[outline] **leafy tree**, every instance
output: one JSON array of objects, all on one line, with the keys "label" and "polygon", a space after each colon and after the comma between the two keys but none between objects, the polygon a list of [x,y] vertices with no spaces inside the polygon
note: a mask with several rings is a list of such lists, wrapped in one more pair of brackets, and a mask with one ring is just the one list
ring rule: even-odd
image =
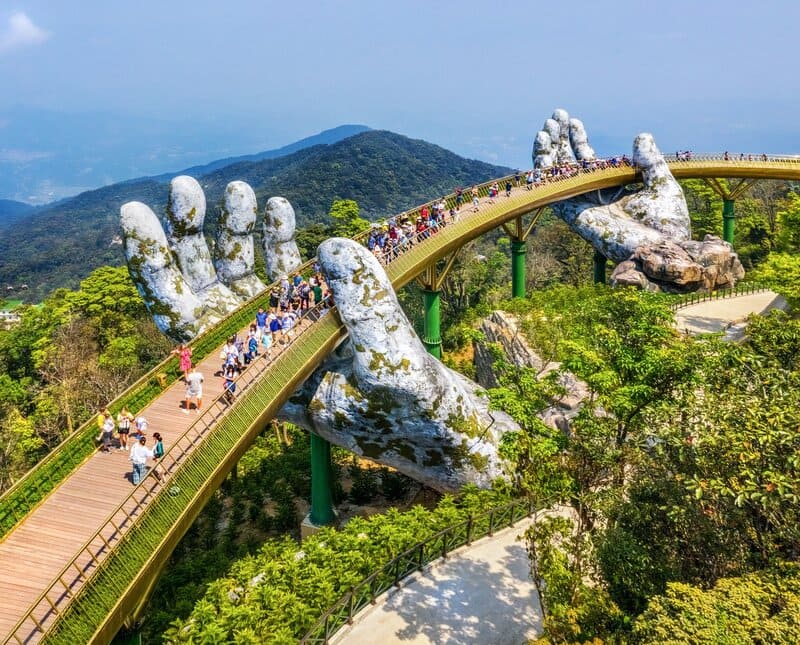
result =
[{"label": "leafy tree", "polygon": [[692,238],[701,239],[707,234],[722,236],[722,200],[719,196],[707,183],[699,179],[681,180],[690,216],[692,229]]},{"label": "leafy tree", "polygon": [[751,273],[750,277],[755,280],[766,284],[785,297],[790,306],[796,309],[800,304],[800,256],[788,253],[771,253],[768,258]]},{"label": "leafy tree", "polygon": [[321,223],[315,223],[298,230],[295,238],[299,249],[303,258],[310,259],[316,256],[318,246],[326,239],[333,236],[329,226]]},{"label": "leafy tree", "polygon": [[9,412],[0,418],[0,490],[6,490],[14,481],[31,467],[39,456],[43,441],[37,435],[31,421],[20,414],[16,408],[11,408]]},{"label": "leafy tree", "polygon": [[630,642],[674,645],[689,643],[763,643],[787,644],[796,643],[800,616],[800,572],[797,565],[788,564],[739,577],[720,579],[712,589],[707,590],[682,583],[669,583],[666,594],[652,599],[646,611],[636,621]]},{"label": "leafy tree", "polygon": [[780,310],[773,310],[762,316],[753,316],[748,320],[747,335],[747,342],[755,353],[772,361],[779,367],[785,370],[796,372],[800,372],[800,320]]},{"label": "leafy tree", "polygon": [[345,199],[341,200],[335,200],[332,204],[329,212],[329,216],[332,221],[331,232],[333,236],[346,237],[352,237],[366,230],[370,227],[370,222],[360,216],[358,203],[351,199]]},{"label": "leafy tree", "polygon": [[777,212],[777,220],[779,232],[777,238],[777,247],[779,251],[787,253],[797,253],[800,249],[800,194],[790,192],[785,199],[780,203],[781,208]]}]

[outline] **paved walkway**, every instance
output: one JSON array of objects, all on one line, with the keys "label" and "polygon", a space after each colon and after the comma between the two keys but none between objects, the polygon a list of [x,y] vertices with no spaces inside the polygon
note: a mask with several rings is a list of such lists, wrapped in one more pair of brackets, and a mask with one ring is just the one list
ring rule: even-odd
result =
[{"label": "paved walkway", "polygon": [[492,538],[484,538],[449,555],[447,560],[435,563],[428,569],[405,580],[400,588],[391,590],[379,598],[376,606],[369,606],[356,616],[354,624],[340,631],[330,642],[351,645],[366,643],[403,643],[449,645],[476,643],[483,645],[517,645],[525,643],[539,634],[541,618],[537,594],[529,576],[529,563],[524,543],[516,540],[530,524],[530,520],[524,520],[513,527],[497,533]]},{"label": "paved walkway", "polygon": [[705,301],[679,309],[676,313],[676,329],[693,335],[707,333],[712,333],[730,330],[731,336],[735,338],[741,331],[742,325],[736,323],[743,323],[746,317],[753,313],[762,314],[772,309],[787,309],[787,304],[782,297],[771,291],[766,291],[752,294]]}]

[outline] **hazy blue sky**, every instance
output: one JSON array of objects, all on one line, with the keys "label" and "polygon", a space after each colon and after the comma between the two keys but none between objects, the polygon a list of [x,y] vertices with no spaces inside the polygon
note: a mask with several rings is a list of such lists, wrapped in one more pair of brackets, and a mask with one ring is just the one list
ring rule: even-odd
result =
[{"label": "hazy blue sky", "polygon": [[[217,155],[220,137],[229,137],[229,155],[276,147],[341,123],[359,123],[428,140],[465,155],[514,166],[528,166],[531,139],[554,107],[563,107],[584,120],[592,141],[601,151],[627,150],[636,132],[650,130],[665,151],[678,148],[800,152],[798,47],[796,36],[800,19],[800,3],[795,0],[747,2],[704,0],[486,2],[467,0],[298,2],[181,0],[0,0],[0,113],[23,105],[61,112],[118,114],[126,136],[136,137],[136,128],[148,121],[174,122],[166,131],[207,131],[208,141],[194,134],[199,154]],[[4,143],[15,123],[0,119],[0,156],[48,154],[46,141]]]}]

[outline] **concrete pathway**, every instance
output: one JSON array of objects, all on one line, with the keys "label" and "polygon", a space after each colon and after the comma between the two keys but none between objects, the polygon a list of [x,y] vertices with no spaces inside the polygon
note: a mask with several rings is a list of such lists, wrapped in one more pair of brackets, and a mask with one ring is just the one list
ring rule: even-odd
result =
[{"label": "concrete pathway", "polygon": [[541,616],[537,594],[529,576],[529,564],[524,542],[517,541],[531,522],[526,519],[514,526],[453,552],[445,561],[438,561],[425,571],[407,578],[399,589],[391,590],[379,598],[376,606],[369,606],[356,615],[353,625],[340,630],[331,642],[352,645],[367,643],[403,643],[449,645],[476,643],[483,645],[519,645],[539,635]]},{"label": "concrete pathway", "polygon": [[774,308],[787,309],[787,304],[782,297],[771,291],[765,291],[757,293],[720,299],[709,300],[679,309],[676,313],[676,321],[675,325],[678,330],[694,335],[698,334],[719,332],[731,329],[734,337],[741,330],[741,326],[736,323],[742,323],[747,316],[753,313],[762,314]]}]

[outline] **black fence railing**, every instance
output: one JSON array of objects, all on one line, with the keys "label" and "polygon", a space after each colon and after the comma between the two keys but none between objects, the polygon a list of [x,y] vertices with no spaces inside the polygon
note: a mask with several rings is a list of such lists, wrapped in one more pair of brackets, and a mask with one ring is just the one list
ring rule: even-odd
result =
[{"label": "black fence railing", "polygon": [[522,519],[531,516],[538,508],[527,501],[516,501],[481,514],[471,515],[465,520],[442,530],[406,550],[353,586],[329,609],[323,614],[317,622],[300,640],[300,644],[328,643],[331,637],[346,624],[352,624],[354,616],[368,604],[375,604],[377,597],[395,586],[412,573],[421,571],[433,561],[446,558],[449,553],[480,538],[493,535],[496,530],[512,526]]},{"label": "black fence railing", "polygon": [[739,284],[730,289],[720,289],[705,293],[696,293],[686,294],[670,304],[670,308],[675,312],[686,307],[708,301],[729,298],[763,292],[771,290],[769,286],[753,282]]}]

